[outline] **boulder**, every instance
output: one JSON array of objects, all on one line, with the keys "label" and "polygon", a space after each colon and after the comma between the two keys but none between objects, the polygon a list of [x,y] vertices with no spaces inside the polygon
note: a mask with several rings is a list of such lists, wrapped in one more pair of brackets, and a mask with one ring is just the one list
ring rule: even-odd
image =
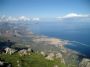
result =
[{"label": "boulder", "polygon": [[50,60],[54,60],[54,55],[55,57],[54,53],[49,53],[47,57],[44,59]]},{"label": "boulder", "polygon": [[27,55],[28,54],[26,49],[23,49],[18,52],[20,56]]},{"label": "boulder", "polygon": [[45,52],[41,51],[40,54],[44,56],[46,55]]},{"label": "boulder", "polygon": [[79,62],[79,67],[90,67],[90,59],[85,58],[84,57],[80,63]]}]

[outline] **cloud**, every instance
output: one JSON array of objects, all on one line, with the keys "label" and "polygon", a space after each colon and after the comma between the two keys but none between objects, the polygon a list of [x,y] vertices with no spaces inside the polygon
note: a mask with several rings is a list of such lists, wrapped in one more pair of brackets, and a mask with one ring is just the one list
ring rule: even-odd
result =
[{"label": "cloud", "polygon": [[41,19],[39,18],[32,18],[33,21],[39,21]]},{"label": "cloud", "polygon": [[22,16],[21,16],[17,18],[19,19],[17,20],[29,21],[30,21],[30,17]]},{"label": "cloud", "polygon": [[39,21],[41,19],[39,18],[33,18],[26,16],[15,16],[17,17],[9,16],[4,16],[6,15],[0,17],[0,22],[11,22],[24,21]]},{"label": "cloud", "polygon": [[64,21],[69,21],[67,20],[74,21],[89,21],[90,19],[90,15],[84,14],[71,13],[70,13],[66,15],[61,17],[55,17],[59,20]]},{"label": "cloud", "polygon": [[70,13],[66,15],[61,17],[56,17],[59,19],[71,18],[78,18],[81,17],[79,18],[84,17],[88,17],[90,15],[86,15],[74,13]]}]

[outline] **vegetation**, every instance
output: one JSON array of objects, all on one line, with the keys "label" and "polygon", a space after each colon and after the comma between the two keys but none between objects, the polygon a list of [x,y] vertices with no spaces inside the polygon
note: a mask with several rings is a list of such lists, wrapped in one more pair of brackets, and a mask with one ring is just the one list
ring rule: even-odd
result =
[{"label": "vegetation", "polygon": [[18,67],[18,62],[20,65],[20,67],[54,67],[56,65],[59,67],[64,67],[66,66],[59,61],[61,60],[56,59],[52,61],[44,59],[46,58],[40,54],[35,53],[31,53],[31,55],[21,56],[17,53],[11,55],[3,53],[4,54],[0,54],[0,57],[1,59],[6,61],[7,62],[11,63],[12,65],[12,67]]}]

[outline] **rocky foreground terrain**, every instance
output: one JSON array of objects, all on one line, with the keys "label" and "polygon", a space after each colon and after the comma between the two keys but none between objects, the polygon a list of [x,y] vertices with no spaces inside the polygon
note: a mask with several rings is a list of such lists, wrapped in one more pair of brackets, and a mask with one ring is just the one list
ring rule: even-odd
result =
[{"label": "rocky foreground terrain", "polygon": [[3,22],[5,23],[0,23],[0,67],[90,67],[90,59],[79,54],[79,53],[65,47],[64,46],[64,45],[68,45],[68,40],[64,40],[55,38],[51,38],[46,36],[42,36],[34,34],[30,31],[27,30],[25,24],[23,26],[23,23],[19,24],[19,25],[16,23],[11,23]]}]

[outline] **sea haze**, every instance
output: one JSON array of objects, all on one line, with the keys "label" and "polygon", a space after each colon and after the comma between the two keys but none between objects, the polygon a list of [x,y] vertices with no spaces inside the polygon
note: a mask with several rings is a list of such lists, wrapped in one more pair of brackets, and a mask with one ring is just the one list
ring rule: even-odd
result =
[{"label": "sea haze", "polygon": [[85,55],[90,57],[90,51],[89,53],[90,49],[90,22],[54,22],[56,21],[52,22],[43,21],[41,22],[35,23],[31,23],[29,26],[30,29],[35,33],[41,35],[45,35],[51,37],[62,38],[60,39],[70,40],[71,42],[72,43],[68,46],[65,46],[71,49],[73,49]]}]

